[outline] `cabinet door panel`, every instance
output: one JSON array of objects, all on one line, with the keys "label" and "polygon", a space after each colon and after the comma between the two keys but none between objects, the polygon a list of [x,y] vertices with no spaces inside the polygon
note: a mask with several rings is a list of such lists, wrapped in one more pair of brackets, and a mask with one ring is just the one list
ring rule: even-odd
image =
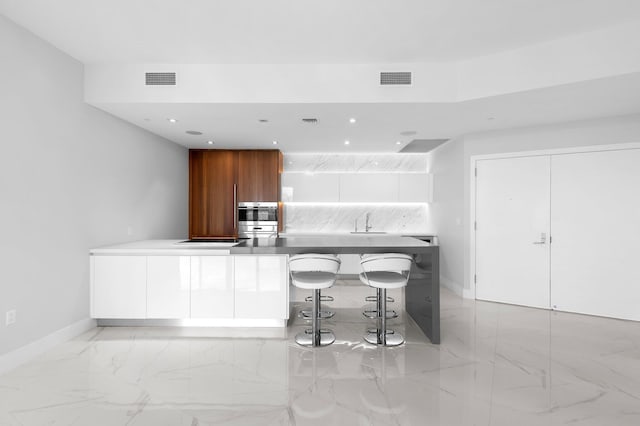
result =
[{"label": "cabinet door panel", "polygon": [[275,202],[280,201],[280,159],[281,155],[279,151],[259,151],[256,168],[257,173],[256,176],[258,180],[257,185],[257,197],[256,201],[262,201]]},{"label": "cabinet door panel", "polygon": [[290,198],[285,201],[304,202],[335,202],[339,201],[339,175],[331,173],[306,174],[302,173],[285,173],[283,176],[283,187],[292,188],[289,190]]},{"label": "cabinet door panel", "polygon": [[640,199],[637,194],[640,183],[640,149],[558,155],[552,156],[551,222],[552,226],[551,263],[551,303],[558,310],[640,321],[640,269],[635,265],[640,257],[638,238],[640,234]]},{"label": "cabinet door panel", "polygon": [[233,256],[192,256],[191,261],[191,318],[233,318],[234,312]]},{"label": "cabinet door panel", "polygon": [[191,238],[206,237],[233,237],[237,236],[236,211],[236,187],[237,153],[233,151],[218,151],[214,150],[206,151],[191,150],[190,155],[190,190],[189,233]]},{"label": "cabinet door panel", "polygon": [[280,182],[281,160],[281,152],[274,150],[247,150],[238,152],[238,202],[245,202],[262,201],[277,202],[280,198]]},{"label": "cabinet door panel", "polygon": [[263,318],[284,319],[288,318],[288,281],[287,256],[234,256],[235,284],[235,318]]},{"label": "cabinet door panel", "polygon": [[430,198],[431,184],[431,175],[424,173],[413,173],[411,174],[398,174],[399,185],[398,192],[398,201],[403,202],[428,202]]},{"label": "cabinet door panel", "polygon": [[92,304],[92,318],[111,319],[144,319],[146,315],[146,256],[92,256],[92,292],[91,296]]},{"label": "cabinet door panel", "polygon": [[148,256],[147,261],[147,318],[157,318],[176,319],[189,318],[190,308],[190,258],[186,256]]},{"label": "cabinet door panel", "polygon": [[257,151],[240,151],[238,154],[238,201],[242,202],[261,201],[256,198],[258,193],[257,182]]},{"label": "cabinet door panel", "polygon": [[340,175],[340,202],[398,202],[398,174],[376,173],[346,173]]}]

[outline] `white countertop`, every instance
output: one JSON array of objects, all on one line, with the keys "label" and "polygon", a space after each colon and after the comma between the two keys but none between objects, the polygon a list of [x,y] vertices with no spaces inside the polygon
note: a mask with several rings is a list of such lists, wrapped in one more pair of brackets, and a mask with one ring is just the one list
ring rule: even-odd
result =
[{"label": "white countertop", "polygon": [[435,236],[435,233],[423,232],[404,232],[400,233],[396,232],[383,232],[381,233],[373,231],[368,233],[362,232],[355,233],[342,231],[344,232],[285,232],[279,233],[279,237],[284,238],[293,237],[338,236],[391,236],[396,237],[401,236],[420,237]]},{"label": "white countertop", "polygon": [[119,254],[128,255],[182,255],[186,256],[193,255],[229,255],[231,247],[239,243],[205,243],[201,242],[195,243],[185,243],[179,244],[186,239],[174,239],[172,240],[145,240],[106,246],[90,249],[90,254],[95,255],[104,255],[102,254],[115,255]]},{"label": "white countertop", "polygon": [[[344,233],[290,233],[284,234],[279,238],[272,238],[260,240],[242,240],[236,243],[209,243],[205,242],[181,243],[186,239],[156,240],[145,240],[105,246],[94,248],[89,251],[91,255],[142,255],[215,256],[237,254],[283,254],[309,247],[332,247],[339,252],[339,248],[350,247],[354,250],[364,247],[409,246],[420,246],[417,241],[402,237],[406,235],[393,233],[383,234],[370,233],[365,234]],[[422,243],[428,246],[437,245],[437,243],[430,244]],[[328,237],[318,241],[319,237]],[[360,250],[353,252],[358,254]]]}]

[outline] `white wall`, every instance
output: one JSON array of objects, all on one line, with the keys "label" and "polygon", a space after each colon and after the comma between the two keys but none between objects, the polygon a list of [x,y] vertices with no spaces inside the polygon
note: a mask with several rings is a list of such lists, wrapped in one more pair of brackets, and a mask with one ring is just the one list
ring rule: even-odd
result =
[{"label": "white wall", "polygon": [[[88,248],[96,246],[135,239],[181,237],[187,236],[188,159],[187,150],[83,103],[83,68],[81,64],[0,15],[0,121],[1,152],[0,159],[0,315],[0,356],[88,317],[89,297]],[[17,309],[17,323],[5,327],[5,311]]]},{"label": "white wall", "polygon": [[464,170],[464,162],[463,158],[464,150],[464,137],[450,141],[433,151],[429,158],[429,170],[433,178],[433,197],[429,213],[429,228],[433,229],[438,238],[440,249],[440,264],[441,284],[461,294],[464,280],[464,259],[459,252],[464,243],[464,225],[463,221],[464,203]]},{"label": "white wall", "polygon": [[[384,102],[416,102],[439,103],[457,102],[560,85],[625,75],[640,72],[640,26],[634,21],[586,33],[577,34],[494,54],[454,61],[381,64],[118,64],[95,63],[87,67],[86,82],[86,101],[93,104],[139,102],[218,103],[275,103],[346,102],[361,103]],[[142,76],[144,72],[173,71],[178,74],[178,85],[172,88],[144,87]],[[381,87],[378,83],[379,71],[405,71],[413,72],[413,83],[411,87]]]},{"label": "white wall", "polygon": [[620,76],[640,71],[640,27],[636,21],[585,33],[578,34],[494,54],[463,60],[457,64],[458,78],[458,100],[475,99],[542,88],[606,78],[616,75]]},{"label": "white wall", "polygon": [[[442,275],[444,284],[448,280],[459,290],[470,296],[471,284],[469,242],[471,217],[473,213],[470,209],[470,172],[471,156],[478,155],[609,144],[640,142],[640,115],[634,115],[526,128],[505,130],[465,136],[463,140],[453,140],[436,149],[431,155],[434,178],[434,205],[432,209],[433,229],[438,236],[442,247],[441,261],[444,265]],[[462,191],[462,207],[456,196],[439,202],[439,197],[447,190]],[[455,222],[457,217],[462,217],[462,240]],[[451,241],[447,241],[447,235],[452,236]]]}]

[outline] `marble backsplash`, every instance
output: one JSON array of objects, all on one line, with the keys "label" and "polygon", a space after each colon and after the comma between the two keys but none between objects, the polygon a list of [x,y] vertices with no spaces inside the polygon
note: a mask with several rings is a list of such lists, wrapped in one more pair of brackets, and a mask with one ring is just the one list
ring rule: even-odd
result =
[{"label": "marble backsplash", "polygon": [[425,173],[427,169],[427,156],[422,154],[342,154],[284,154],[284,172],[326,173],[337,172],[366,172]]},{"label": "marble backsplash", "polygon": [[370,231],[382,231],[392,233],[410,233],[419,234],[427,232],[427,221],[428,205],[424,203],[362,204],[332,204],[316,204],[312,203],[294,204],[285,203],[285,233],[329,233],[354,231],[356,218],[358,222],[358,231],[364,231],[366,213],[369,213],[369,223],[371,227]]}]

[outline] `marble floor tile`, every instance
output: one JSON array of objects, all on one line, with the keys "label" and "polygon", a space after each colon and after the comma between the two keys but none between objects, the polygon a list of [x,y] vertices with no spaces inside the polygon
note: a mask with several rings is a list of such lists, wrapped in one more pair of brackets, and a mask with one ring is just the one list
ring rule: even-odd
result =
[{"label": "marble floor tile", "polygon": [[[185,425],[442,425],[449,426],[484,425],[640,425],[640,323],[600,318],[461,299],[447,291],[442,291],[442,345],[432,345],[395,302],[400,315],[389,324],[406,337],[405,345],[393,348],[379,348],[363,342],[362,335],[374,323],[364,318],[357,304],[363,305],[367,289],[346,283],[333,290],[335,316],[323,325],[333,329],[337,341],[331,346],[313,349],[297,346],[292,338],[308,324],[295,315],[286,329],[256,334],[248,330],[141,327],[99,327],[54,348],[38,358],[0,376],[0,425]],[[298,299],[292,309],[294,314],[305,304]]]}]

